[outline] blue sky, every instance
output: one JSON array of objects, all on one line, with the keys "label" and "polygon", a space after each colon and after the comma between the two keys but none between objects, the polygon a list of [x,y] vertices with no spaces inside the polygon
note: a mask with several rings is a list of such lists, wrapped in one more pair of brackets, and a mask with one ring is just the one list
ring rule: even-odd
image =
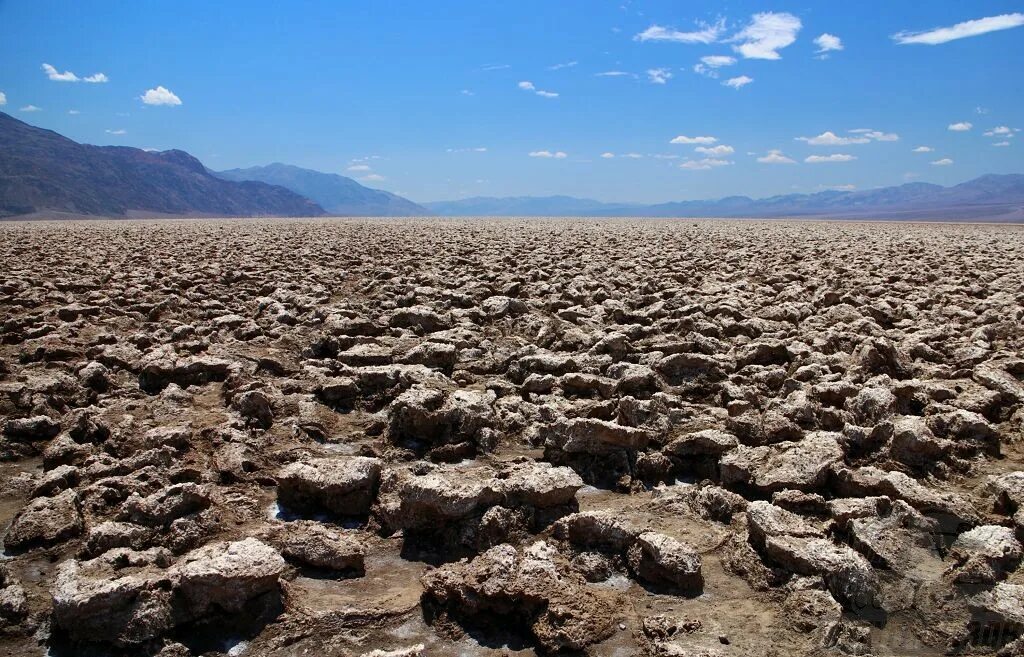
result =
[{"label": "blue sky", "polygon": [[950,185],[983,174],[1024,171],[1024,40],[1024,2],[947,0],[930,2],[725,2],[561,0],[499,3],[386,1],[364,2],[68,2],[0,0],[0,88],[6,113],[84,142],[189,151],[215,170],[279,161],[341,174],[423,201],[479,196],[568,194],[605,200],[647,202],[816,191],[830,187],[865,189],[920,180]]}]

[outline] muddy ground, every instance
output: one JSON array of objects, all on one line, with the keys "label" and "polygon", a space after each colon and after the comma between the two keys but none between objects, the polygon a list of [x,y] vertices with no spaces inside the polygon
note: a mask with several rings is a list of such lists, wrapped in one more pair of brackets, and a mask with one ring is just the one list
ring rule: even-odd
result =
[{"label": "muddy ground", "polygon": [[1024,230],[1015,226],[653,220],[380,220],[16,223],[0,228],[0,655],[475,656],[568,654],[678,656],[1024,654],[1024,509]]}]

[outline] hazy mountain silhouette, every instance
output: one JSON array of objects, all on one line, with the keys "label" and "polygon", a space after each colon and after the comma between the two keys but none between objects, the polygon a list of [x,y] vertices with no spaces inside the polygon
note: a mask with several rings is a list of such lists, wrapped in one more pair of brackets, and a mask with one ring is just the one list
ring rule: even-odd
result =
[{"label": "hazy mountain silhouette", "polygon": [[197,159],[180,150],[152,152],[130,147],[96,146],[81,144],[48,130],[32,126],[0,112],[0,217],[36,213],[66,213],[79,215],[119,216],[132,215],[283,216],[307,216],[325,214],[320,206],[285,188],[258,182],[233,182],[213,176]]}]

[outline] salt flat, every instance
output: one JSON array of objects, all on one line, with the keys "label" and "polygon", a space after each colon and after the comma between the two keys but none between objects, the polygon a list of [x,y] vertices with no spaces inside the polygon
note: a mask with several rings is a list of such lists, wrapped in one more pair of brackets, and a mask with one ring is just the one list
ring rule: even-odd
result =
[{"label": "salt flat", "polygon": [[967,649],[989,655],[1016,639],[1024,620],[1020,501],[1024,498],[1024,228],[1006,225],[561,219],[393,219],[8,223],[0,225],[0,469],[0,512],[6,556],[0,571],[0,646],[10,654],[438,655],[550,654],[561,650],[592,655],[938,654]]}]

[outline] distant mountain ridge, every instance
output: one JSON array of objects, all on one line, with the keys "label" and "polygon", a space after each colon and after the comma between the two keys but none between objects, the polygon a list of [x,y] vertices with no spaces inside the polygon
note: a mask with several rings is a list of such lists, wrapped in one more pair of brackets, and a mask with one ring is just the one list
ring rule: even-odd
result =
[{"label": "distant mountain ridge", "polygon": [[145,215],[266,216],[317,216],[325,213],[321,206],[285,188],[258,182],[234,182],[215,177],[195,158],[180,150],[152,152],[134,148],[80,144],[55,132],[32,126],[0,112],[0,217],[51,213],[116,217]]},{"label": "distant mountain ridge", "polygon": [[763,218],[782,217],[825,217],[859,219],[904,219],[1024,221],[1024,174],[988,174],[967,182],[948,187],[926,183],[909,183],[898,186],[859,191],[828,190],[811,194],[793,194],[754,199],[744,196],[735,196],[709,201],[684,201],[655,204],[608,203],[565,196],[537,197],[477,197],[459,200],[424,203],[425,207],[442,216],[602,216]]},{"label": "distant mountain ridge", "polygon": [[269,165],[215,172],[216,176],[229,180],[240,181],[252,180],[282,186],[316,202],[332,215],[349,216],[416,216],[431,215],[431,211],[409,200],[385,191],[368,188],[350,178],[335,174],[330,174],[280,163],[274,163]]}]

